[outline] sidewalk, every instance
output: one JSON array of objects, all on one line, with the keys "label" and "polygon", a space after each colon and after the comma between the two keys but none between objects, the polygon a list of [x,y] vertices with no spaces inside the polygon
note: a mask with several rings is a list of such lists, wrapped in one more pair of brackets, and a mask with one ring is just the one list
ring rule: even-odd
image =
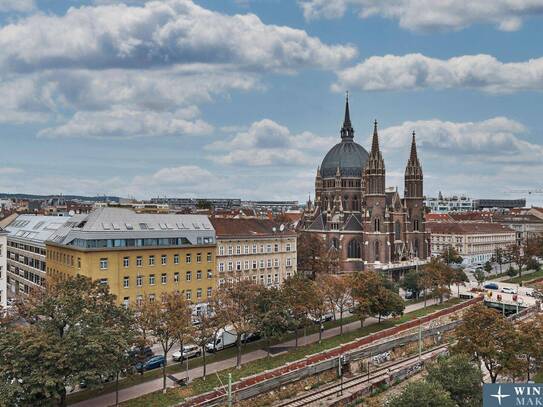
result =
[{"label": "sidewalk", "polygon": [[[128,400],[162,389],[162,377],[118,391],[119,393],[119,403]],[[115,404],[115,393],[111,392],[73,405],[79,407],[109,406]],[[207,365],[207,374],[209,375],[236,365],[236,357],[232,357],[221,361],[211,363]],[[263,349],[259,349],[242,355],[242,363],[247,363],[259,359],[267,357],[267,352]],[[319,333],[315,333],[299,338],[299,346],[303,346],[309,344],[317,342],[319,338]],[[334,327],[323,332],[322,339],[333,337],[339,335],[340,331],[340,327]],[[191,380],[203,376],[203,367],[200,366],[193,369],[189,369],[189,376]],[[360,328],[360,321],[355,321],[343,326],[344,333],[350,332]],[[406,305],[405,313],[417,310],[424,307],[424,302]],[[276,345],[271,348],[279,347],[295,347],[295,339]],[[368,318],[365,322],[365,326],[371,325],[378,322],[376,318]],[[172,375],[177,379],[186,377],[186,371]],[[437,299],[432,300],[428,300],[427,305],[432,305],[438,303]],[[168,385],[173,387],[174,383],[168,379],[167,381]]]}]

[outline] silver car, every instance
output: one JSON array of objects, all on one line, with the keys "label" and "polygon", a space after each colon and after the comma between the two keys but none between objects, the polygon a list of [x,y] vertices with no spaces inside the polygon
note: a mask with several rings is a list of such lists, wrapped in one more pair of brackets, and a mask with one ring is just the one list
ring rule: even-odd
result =
[{"label": "silver car", "polygon": [[179,350],[175,352],[174,352],[172,356],[174,361],[179,361],[192,358],[195,357],[201,356],[201,349],[199,346],[190,344],[192,345],[186,345],[182,347],[183,348]]}]

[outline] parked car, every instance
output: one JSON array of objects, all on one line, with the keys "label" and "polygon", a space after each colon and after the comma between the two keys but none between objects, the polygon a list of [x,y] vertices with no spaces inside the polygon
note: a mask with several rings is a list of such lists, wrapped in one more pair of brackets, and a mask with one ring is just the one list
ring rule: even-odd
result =
[{"label": "parked car", "polygon": [[308,315],[308,319],[317,324],[318,324],[333,320],[334,316],[332,313],[326,313],[328,314],[324,314],[321,318],[315,317],[311,315]]},{"label": "parked car", "polygon": [[501,292],[511,294],[516,294],[517,292],[517,290],[513,288],[509,287],[502,287],[501,290]]},{"label": "parked car", "polygon": [[156,355],[158,356],[154,356],[143,363],[137,363],[135,367],[136,367],[136,370],[140,372],[149,370],[159,368],[163,366],[165,362],[165,359],[163,355]]},{"label": "parked car", "polygon": [[499,287],[496,283],[488,283],[484,285],[483,288],[492,290],[496,290],[500,288]]},{"label": "parked car", "polygon": [[150,358],[154,356],[154,352],[153,351],[150,347],[147,346],[143,348],[144,349],[137,347],[133,347],[129,352],[129,357],[134,360],[139,360],[140,358],[144,360],[150,359]]},{"label": "parked car", "polygon": [[192,344],[191,344],[183,346],[181,350],[180,348],[178,351],[174,352],[172,356],[174,361],[180,361],[191,358],[201,356],[201,349],[199,346]]}]

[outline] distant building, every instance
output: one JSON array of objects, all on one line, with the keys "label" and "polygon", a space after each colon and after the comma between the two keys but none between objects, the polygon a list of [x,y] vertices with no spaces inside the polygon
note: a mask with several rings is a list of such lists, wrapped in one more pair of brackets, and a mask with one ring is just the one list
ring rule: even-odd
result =
[{"label": "distant building", "polygon": [[205,303],[212,295],[216,286],[215,259],[215,231],[206,216],[191,215],[137,213],[130,209],[105,207],[97,209],[89,214],[75,216],[47,240],[47,273],[51,275],[72,275],[80,274],[109,285],[110,291],[117,296],[117,302],[125,305],[136,304],[144,298],[160,301],[161,295],[170,292],[180,292],[197,307],[201,303]]},{"label": "distant building", "polygon": [[7,241],[7,232],[0,228],[0,307],[6,307],[7,303]]},{"label": "distant building", "polygon": [[429,197],[425,198],[425,206],[429,209],[431,213],[443,213],[456,212],[469,211],[473,210],[473,203],[470,197],[465,195],[461,195],[443,196],[440,191],[438,197]]},{"label": "distant building", "polygon": [[513,229],[516,233],[516,243],[521,244],[531,238],[539,236],[543,236],[543,219],[530,213],[526,213],[522,214],[497,214],[493,217],[493,221],[501,224]]},{"label": "distant building", "polygon": [[273,213],[281,213],[286,212],[290,210],[294,210],[299,209],[299,201],[242,201],[242,206],[247,208],[251,208],[259,212],[270,211]]},{"label": "distant building", "polygon": [[236,281],[245,279],[268,286],[280,286],[284,280],[296,273],[297,255],[297,239],[296,232],[287,228],[276,222],[262,219],[242,219],[212,218],[211,221],[215,229],[217,238],[217,258],[216,265],[220,283]]},{"label": "distant building", "polygon": [[433,256],[437,256],[447,251],[450,247],[454,247],[463,258],[465,264],[483,263],[491,259],[495,255],[497,248],[506,249],[508,245],[514,244],[516,238],[515,231],[510,228],[496,223],[478,222],[460,223],[462,222],[427,222],[426,226],[431,235],[431,250]]},{"label": "distant building", "polygon": [[7,284],[9,297],[15,297],[27,295],[31,290],[42,287],[45,281],[46,273],[46,248],[45,241],[70,218],[66,217],[33,215],[19,215],[5,228],[8,233],[7,240]]},{"label": "distant building", "polygon": [[526,206],[526,199],[477,199],[473,201],[473,209],[477,210],[486,209],[505,209],[522,208]]},{"label": "distant building", "polygon": [[166,197],[162,198],[152,198],[149,203],[162,204],[167,204],[172,209],[187,209],[194,210],[200,207],[208,206],[214,209],[235,209],[241,207],[241,199],[221,198],[168,198]]}]

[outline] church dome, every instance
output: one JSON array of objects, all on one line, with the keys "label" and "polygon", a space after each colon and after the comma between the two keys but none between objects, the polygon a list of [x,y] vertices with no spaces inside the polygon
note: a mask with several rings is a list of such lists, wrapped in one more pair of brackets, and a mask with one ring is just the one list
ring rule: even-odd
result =
[{"label": "church dome", "polygon": [[322,178],[335,177],[338,167],[342,176],[351,177],[361,177],[363,169],[369,157],[368,152],[360,145],[353,141],[354,137],[354,130],[351,124],[350,118],[348,96],[346,100],[344,124],[341,130],[341,142],[332,147],[326,155],[320,167],[320,174]]},{"label": "church dome", "polygon": [[368,152],[360,145],[352,141],[343,140],[330,149],[322,162],[320,170],[322,178],[334,177],[336,174],[338,166],[342,176],[351,177],[361,177],[363,169],[369,157]]}]

